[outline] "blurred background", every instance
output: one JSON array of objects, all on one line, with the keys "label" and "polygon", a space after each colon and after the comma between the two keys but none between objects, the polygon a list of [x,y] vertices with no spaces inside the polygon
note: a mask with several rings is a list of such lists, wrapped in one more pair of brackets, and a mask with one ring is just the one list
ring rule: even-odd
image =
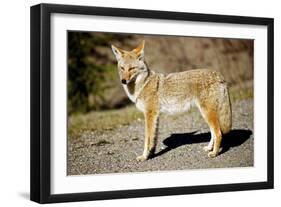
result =
[{"label": "blurred background", "polygon": [[172,36],[132,35],[107,33],[85,32],[68,32],[68,110],[69,114],[76,113],[85,113],[94,110],[104,110],[124,107],[130,103],[121,85],[117,72],[117,67],[115,58],[111,50],[111,43],[123,49],[131,50],[139,44],[142,39],[146,40],[145,51],[145,57],[148,64],[151,69],[162,73],[176,72],[199,68],[209,68],[220,71],[228,82],[230,87],[237,87],[243,89],[251,88],[253,77],[253,40],[210,38],[176,37]]}]

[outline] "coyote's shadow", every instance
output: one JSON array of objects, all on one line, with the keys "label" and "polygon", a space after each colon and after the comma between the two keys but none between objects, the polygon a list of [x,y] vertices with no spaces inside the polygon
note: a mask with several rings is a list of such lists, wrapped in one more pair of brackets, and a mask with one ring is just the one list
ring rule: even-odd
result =
[{"label": "coyote's shadow", "polygon": [[[178,134],[173,134],[164,140],[163,142],[166,147],[155,154],[153,157],[156,157],[166,153],[180,146],[189,144],[206,142],[207,143],[209,142],[211,137],[210,133],[206,133],[196,134],[196,130],[195,132]],[[222,147],[222,151],[219,153],[221,154],[229,150],[230,148],[238,146],[242,144],[248,139],[249,139],[252,134],[252,130],[234,129],[236,130],[231,130],[228,134],[223,136],[221,147]]]}]

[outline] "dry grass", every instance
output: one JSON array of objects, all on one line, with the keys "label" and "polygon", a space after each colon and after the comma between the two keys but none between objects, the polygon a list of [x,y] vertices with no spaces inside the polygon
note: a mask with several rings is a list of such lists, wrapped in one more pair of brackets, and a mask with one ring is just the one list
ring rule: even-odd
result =
[{"label": "dry grass", "polygon": [[232,87],[229,89],[231,101],[233,102],[245,99],[253,98],[254,97],[253,82],[251,81],[247,81],[249,82],[245,82],[242,84],[236,85]]},{"label": "dry grass", "polygon": [[111,130],[117,127],[130,124],[133,121],[138,119],[142,119],[143,117],[142,113],[137,110],[134,106],[129,106],[122,109],[102,111],[96,112],[91,112],[87,114],[78,114],[70,116],[68,122],[68,131],[70,136],[73,137],[87,131],[87,132],[94,131]]}]

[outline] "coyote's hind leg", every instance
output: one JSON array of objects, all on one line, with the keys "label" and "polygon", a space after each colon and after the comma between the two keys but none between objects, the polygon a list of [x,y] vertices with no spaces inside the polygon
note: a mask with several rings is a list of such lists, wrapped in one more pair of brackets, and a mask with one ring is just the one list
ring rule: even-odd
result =
[{"label": "coyote's hind leg", "polygon": [[209,126],[210,127],[211,135],[211,139],[208,145],[204,147],[204,150],[207,151],[212,151],[208,153],[208,156],[212,158],[217,156],[219,152],[220,147],[222,138],[222,134],[220,128],[218,117],[218,115],[216,111],[212,109],[209,109],[205,107],[201,107],[201,111],[202,115]]}]

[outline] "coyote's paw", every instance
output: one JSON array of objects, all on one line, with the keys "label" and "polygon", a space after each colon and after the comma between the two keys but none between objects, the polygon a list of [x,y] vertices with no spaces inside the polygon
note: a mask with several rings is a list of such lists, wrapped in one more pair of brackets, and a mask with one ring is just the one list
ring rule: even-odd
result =
[{"label": "coyote's paw", "polygon": [[208,154],[208,157],[213,158],[217,156],[218,154],[218,153],[211,151],[213,152],[209,152]]},{"label": "coyote's paw", "polygon": [[148,159],[149,158],[143,155],[139,156],[135,159],[140,162],[144,161]]},{"label": "coyote's paw", "polygon": [[207,152],[212,150],[213,148],[211,146],[207,145],[208,146],[203,147],[203,150]]}]

